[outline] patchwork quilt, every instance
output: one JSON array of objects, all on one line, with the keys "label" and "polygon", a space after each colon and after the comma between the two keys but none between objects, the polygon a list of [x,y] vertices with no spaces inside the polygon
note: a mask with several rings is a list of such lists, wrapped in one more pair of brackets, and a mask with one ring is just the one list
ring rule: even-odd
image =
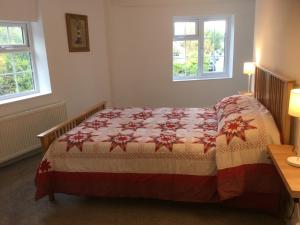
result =
[{"label": "patchwork quilt", "polygon": [[[214,201],[218,199],[226,199],[240,195],[247,190],[248,175],[261,171],[272,175],[269,180],[274,180],[272,169],[266,150],[267,143],[279,143],[279,135],[271,114],[258,102],[253,98],[246,96],[231,96],[220,101],[213,108],[141,108],[107,109],[97,113],[52,143],[45,155],[37,170],[36,180],[37,188],[36,199],[40,198],[51,192],[58,192],[74,194],[105,196],[151,197],[187,201]],[[266,184],[260,184],[259,189],[266,192],[270,191]],[[238,180],[235,174],[243,174]]]}]

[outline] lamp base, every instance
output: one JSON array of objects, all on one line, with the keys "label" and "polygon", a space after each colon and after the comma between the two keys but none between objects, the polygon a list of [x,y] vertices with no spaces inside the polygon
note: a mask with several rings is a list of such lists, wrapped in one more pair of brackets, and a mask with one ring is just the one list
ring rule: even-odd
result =
[{"label": "lamp base", "polygon": [[252,80],[251,75],[248,75],[248,93],[252,92],[251,91],[252,85]]},{"label": "lamp base", "polygon": [[296,167],[300,167],[300,157],[294,156],[290,157],[287,158],[287,163],[292,166]]}]

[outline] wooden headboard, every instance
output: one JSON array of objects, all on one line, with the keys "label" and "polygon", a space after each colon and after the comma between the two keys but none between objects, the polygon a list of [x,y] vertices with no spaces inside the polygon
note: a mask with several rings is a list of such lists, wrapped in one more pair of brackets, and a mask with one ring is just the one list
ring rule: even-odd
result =
[{"label": "wooden headboard", "polygon": [[291,118],[288,113],[288,109],[289,103],[290,92],[293,88],[296,82],[295,81],[276,74],[268,70],[258,66],[256,66],[255,81],[254,94],[255,98],[259,100],[272,114],[281,135],[281,140],[283,144],[289,144],[290,142]]}]

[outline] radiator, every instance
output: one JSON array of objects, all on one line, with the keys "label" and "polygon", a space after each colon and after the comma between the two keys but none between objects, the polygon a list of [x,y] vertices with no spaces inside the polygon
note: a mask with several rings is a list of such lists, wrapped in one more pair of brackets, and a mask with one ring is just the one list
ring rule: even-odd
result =
[{"label": "radiator", "polygon": [[13,159],[40,147],[39,139],[35,136],[40,133],[54,126],[63,121],[67,118],[66,107],[65,101],[53,104],[34,109],[0,118],[0,164],[9,160]]}]

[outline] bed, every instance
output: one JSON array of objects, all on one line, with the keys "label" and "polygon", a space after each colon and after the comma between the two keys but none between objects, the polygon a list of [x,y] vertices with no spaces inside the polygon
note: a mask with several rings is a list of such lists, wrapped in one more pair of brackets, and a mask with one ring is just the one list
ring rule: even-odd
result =
[{"label": "bed", "polygon": [[215,202],[247,208],[254,208],[269,211],[277,211],[281,182],[266,151],[268,144],[288,143],[290,136],[290,118],[287,113],[289,93],[293,86],[294,82],[276,75],[264,69],[256,67],[255,97],[238,95],[230,96],[223,99],[210,108],[159,108],[155,109],[145,108],[117,108],[105,109],[105,103],[101,103],[76,118],[65,122],[39,135],[45,154],[36,172],[36,200],[48,195],[52,201],[55,193],[61,193],[85,196],[110,197],[128,197],[149,198],[178,201],[193,202]]}]

